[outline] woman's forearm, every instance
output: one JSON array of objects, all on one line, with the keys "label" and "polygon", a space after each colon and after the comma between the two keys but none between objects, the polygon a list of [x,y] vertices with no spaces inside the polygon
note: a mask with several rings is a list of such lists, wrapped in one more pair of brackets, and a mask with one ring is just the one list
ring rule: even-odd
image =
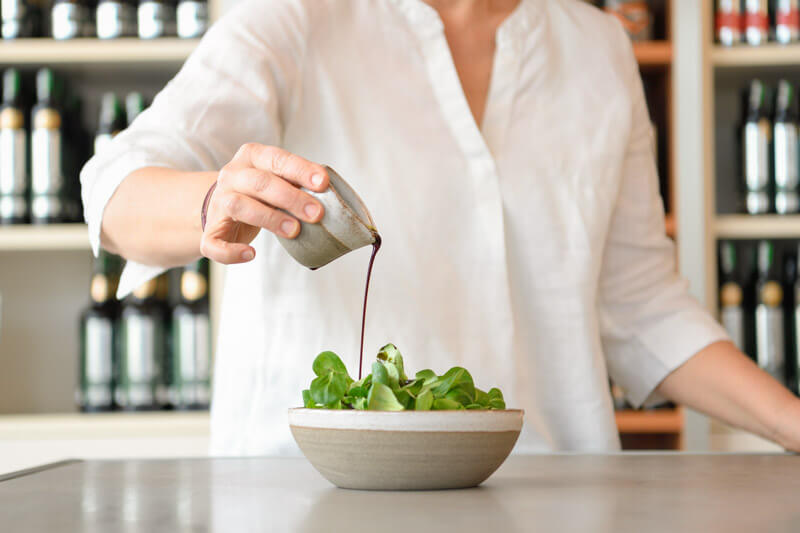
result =
[{"label": "woman's forearm", "polygon": [[101,230],[101,243],[104,248],[131,260],[146,264],[167,267],[184,265],[200,257],[200,245],[202,234],[200,223],[200,211],[203,200],[210,186],[217,178],[217,172],[186,172],[156,167],[146,167],[131,173],[120,185],[105,208]]},{"label": "woman's forearm", "polygon": [[658,387],[658,391],[668,398],[715,417],[727,423],[749,431],[776,442],[788,449],[800,451],[800,400],[776,380],[758,367],[730,342],[717,342],[706,347],[669,375]]}]

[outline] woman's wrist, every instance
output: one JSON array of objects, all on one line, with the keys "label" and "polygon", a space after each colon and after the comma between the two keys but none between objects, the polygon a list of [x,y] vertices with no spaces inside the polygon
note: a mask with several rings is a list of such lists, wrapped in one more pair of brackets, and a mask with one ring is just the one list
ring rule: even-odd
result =
[{"label": "woman's wrist", "polygon": [[787,398],[784,404],[777,410],[773,426],[774,441],[787,450],[800,452],[800,399],[796,397],[792,396]]},{"label": "woman's wrist", "polygon": [[205,196],[202,204],[200,216],[201,224],[201,231],[205,231],[207,216],[208,209],[211,197],[217,186],[218,182],[216,179],[211,185],[208,190]]}]

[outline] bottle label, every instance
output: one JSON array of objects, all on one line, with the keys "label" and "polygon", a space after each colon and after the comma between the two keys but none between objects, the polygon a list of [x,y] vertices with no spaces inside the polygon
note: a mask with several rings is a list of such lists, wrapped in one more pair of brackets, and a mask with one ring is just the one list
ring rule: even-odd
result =
[{"label": "bottle label", "polygon": [[140,3],[138,9],[138,33],[140,38],[148,39],[175,35],[175,10],[160,1],[153,1]]},{"label": "bottle label", "polygon": [[35,128],[32,134],[32,190],[35,195],[57,195],[61,193],[64,185],[61,164],[61,135],[58,129]]},{"label": "bottle label", "polygon": [[740,0],[718,0],[717,4],[716,21],[716,28],[717,38],[720,43],[728,46],[741,41],[741,32],[743,21],[740,4]]},{"label": "bottle label", "polygon": [[37,195],[32,197],[31,208],[31,213],[32,219],[36,222],[54,222],[66,219],[67,207],[62,201],[60,197],[55,195]]},{"label": "bottle label", "polygon": [[798,174],[800,171],[800,160],[798,157],[798,138],[797,125],[792,123],[775,123],[774,149],[775,153],[775,176],[776,186],[782,190],[796,190],[798,186]]},{"label": "bottle label", "polygon": [[96,13],[97,26],[96,29],[98,38],[105,39],[136,36],[136,12],[135,8],[127,3],[117,2],[102,2],[97,6]]},{"label": "bottle label", "polygon": [[768,0],[745,0],[745,13],[744,17],[745,33],[747,42],[752,45],[760,45],[767,41],[768,37],[769,24],[768,9]]},{"label": "bottle label", "polygon": [[110,285],[107,278],[104,274],[98,273],[93,276],[90,285],[90,295],[93,302],[100,303],[104,303],[111,297],[110,290]]},{"label": "bottle label", "polygon": [[777,0],[775,17],[776,19],[776,40],[781,43],[785,44],[797,40],[800,35],[800,14],[798,0]]},{"label": "bottle label", "polygon": [[784,334],[783,315],[782,308],[762,304],[757,305],[756,312],[756,359],[759,366],[781,382],[785,382]]},{"label": "bottle label", "polygon": [[789,192],[781,191],[777,191],[775,198],[775,209],[778,214],[791,214],[800,212],[800,195],[794,191]]},{"label": "bottle label", "polygon": [[171,386],[170,395],[174,404],[179,406],[196,405],[208,405],[210,398],[210,332],[209,317],[204,314],[197,314],[185,313],[177,315],[175,323],[175,334],[173,369],[172,373],[174,382]]},{"label": "bottle label", "polygon": [[112,400],[113,337],[113,326],[110,319],[98,317],[88,317],[85,326],[85,344],[83,381],[84,385],[84,404],[90,407],[106,407],[110,405]]},{"label": "bottle label", "polygon": [[181,294],[184,299],[188,301],[195,301],[199,300],[205,296],[207,292],[207,283],[205,278],[200,272],[184,271],[181,276]]},{"label": "bottle label", "polygon": [[21,195],[26,193],[28,188],[26,166],[26,137],[24,129],[0,129],[0,195]]},{"label": "bottle label", "polygon": [[76,38],[86,36],[86,29],[89,17],[89,11],[87,6],[76,3],[68,2],[62,2],[53,5],[51,21],[51,31],[54,39],[60,40]]},{"label": "bottle label", "polygon": [[202,36],[207,31],[208,21],[208,11],[206,2],[184,1],[179,3],[177,10],[177,28],[178,36],[182,38],[194,38]]},{"label": "bottle label", "polygon": [[119,404],[128,407],[150,407],[156,404],[156,395],[159,377],[159,368],[162,359],[163,341],[162,324],[155,317],[143,315],[130,315],[123,318],[123,363],[120,393],[117,400]]},{"label": "bottle label", "polygon": [[27,214],[27,198],[23,195],[18,196],[0,196],[0,222],[8,223],[23,222]]},{"label": "bottle label", "polygon": [[744,152],[745,184],[748,191],[753,192],[762,191],[767,188],[769,181],[769,158],[770,128],[767,120],[762,120],[756,123],[750,122],[745,125],[744,138],[745,148]]},{"label": "bottle label", "polygon": [[2,0],[0,3],[0,13],[4,22],[10,20],[23,18],[27,13],[27,8],[23,0]]},{"label": "bottle label", "polygon": [[721,311],[721,320],[722,324],[730,336],[733,342],[740,350],[744,350],[744,327],[743,323],[744,317],[742,307],[723,307]]}]

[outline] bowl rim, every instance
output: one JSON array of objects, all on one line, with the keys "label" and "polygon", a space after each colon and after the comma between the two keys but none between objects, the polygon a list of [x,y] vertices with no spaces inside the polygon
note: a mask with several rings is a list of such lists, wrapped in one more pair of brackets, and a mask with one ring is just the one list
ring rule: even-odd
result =
[{"label": "bowl rim", "polygon": [[314,409],[296,407],[288,409],[288,419],[290,427],[298,427],[318,429],[364,430],[418,432],[493,432],[520,431],[523,424],[524,409],[488,410],[398,411],[400,412],[377,411]]}]

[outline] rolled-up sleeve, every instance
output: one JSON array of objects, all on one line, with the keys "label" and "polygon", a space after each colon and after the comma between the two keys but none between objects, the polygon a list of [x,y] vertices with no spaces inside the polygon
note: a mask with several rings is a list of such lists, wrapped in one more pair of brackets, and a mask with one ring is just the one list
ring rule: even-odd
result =
[{"label": "rolled-up sleeve", "polygon": [[609,373],[612,379],[625,389],[632,404],[636,406],[653,403],[659,399],[653,391],[666,376],[712,342],[728,339],[726,332],[698,302],[688,294],[688,283],[677,273],[674,243],[666,236],[663,204],[660,194],[653,147],[653,135],[641,80],[631,53],[632,72],[630,78],[633,109],[630,139],[622,170],[621,182],[605,248],[600,277],[599,300],[601,335]]},{"label": "rolled-up sleeve", "polygon": [[[227,162],[241,145],[250,142],[278,145],[281,141],[283,126],[291,109],[293,90],[299,83],[305,39],[305,16],[298,2],[287,0],[253,0],[239,4],[210,29],[178,73],[154,99],[152,105],[138,116],[133,123],[84,166],[80,176],[85,218],[88,224],[91,247],[96,256],[99,250],[102,219],[105,207],[122,181],[133,172],[144,167],[156,166],[188,171],[218,170]],[[117,295],[123,296],[140,284],[162,272],[162,267],[127,262]]]}]

